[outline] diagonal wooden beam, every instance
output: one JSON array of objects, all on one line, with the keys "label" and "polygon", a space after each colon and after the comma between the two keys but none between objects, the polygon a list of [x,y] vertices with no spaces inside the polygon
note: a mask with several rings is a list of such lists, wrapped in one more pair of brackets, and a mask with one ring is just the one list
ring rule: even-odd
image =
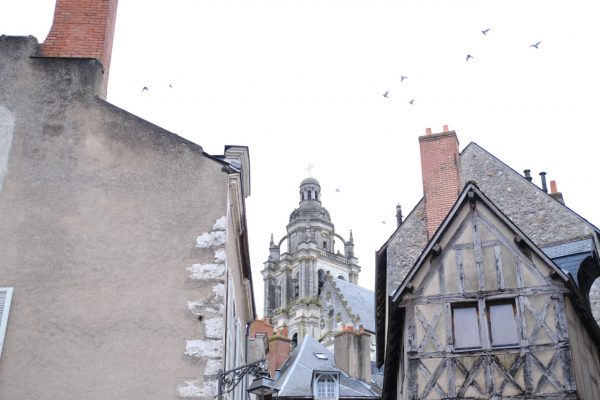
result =
[{"label": "diagonal wooden beam", "polygon": [[538,393],[542,390],[544,385],[547,381],[551,383],[557,390],[565,390],[564,385],[556,377],[552,371],[553,369],[561,358],[561,349],[556,350],[547,367],[546,367],[532,352],[530,356],[532,361],[541,371],[542,376],[539,381],[535,389],[534,393]]},{"label": "diagonal wooden beam", "polygon": [[518,384],[514,378],[517,373],[524,362],[524,356],[517,355],[516,359],[510,367],[508,371],[504,367],[500,361],[497,356],[493,355],[492,358],[493,363],[498,369],[504,378],[500,385],[495,393],[497,395],[502,395],[508,384],[510,383],[522,392],[525,390]]},{"label": "diagonal wooden beam", "polygon": [[483,364],[483,357],[479,357],[479,358],[470,370],[467,370],[465,366],[457,359],[454,364],[465,374],[465,380],[461,386],[457,394],[457,398],[462,398],[465,394],[469,387],[469,386],[473,386],[481,395],[487,395],[486,391],[474,380],[477,374],[481,368]]},{"label": "diagonal wooden beam", "polygon": [[449,395],[442,389],[438,382],[439,378],[445,369],[446,364],[445,360],[441,359],[433,374],[432,375],[422,362],[420,361],[419,370],[425,377],[428,381],[424,388],[422,393],[419,395],[419,399],[427,399],[431,390],[435,390],[441,398],[445,398]]},{"label": "diagonal wooden beam", "polygon": [[419,309],[415,307],[416,312],[416,316],[419,321],[422,325],[426,332],[424,337],[422,341],[418,347],[418,352],[423,352],[425,347],[430,340],[438,352],[444,349],[437,337],[435,332],[435,328],[436,328],[443,310],[443,308],[441,305],[437,307],[432,319],[431,324],[427,321],[425,317]]}]

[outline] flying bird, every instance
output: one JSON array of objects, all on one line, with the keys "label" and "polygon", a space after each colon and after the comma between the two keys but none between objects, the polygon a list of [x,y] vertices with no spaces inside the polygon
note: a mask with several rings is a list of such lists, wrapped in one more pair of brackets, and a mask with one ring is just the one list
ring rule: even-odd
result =
[{"label": "flying bird", "polygon": [[487,34],[491,29],[492,28],[489,28],[485,29],[481,31],[483,35],[487,35]]},{"label": "flying bird", "polygon": [[147,91],[149,90],[147,86],[144,86],[142,90],[142,92]]},{"label": "flying bird", "polygon": [[401,76],[401,82],[406,79],[408,78],[405,76]]},{"label": "flying bird", "polygon": [[173,87],[172,84],[169,84],[169,86],[172,90]]},{"label": "flying bird", "polygon": [[468,63],[469,59],[474,58],[474,57],[469,54],[466,56],[466,60]]},{"label": "flying bird", "polygon": [[414,101],[416,100],[412,99],[409,101],[409,104],[414,105]]},{"label": "flying bird", "polygon": [[387,91],[383,94],[383,98],[384,97],[388,98],[389,91]]},{"label": "flying bird", "polygon": [[533,47],[537,49],[540,47],[538,47],[541,43],[541,41],[540,41],[536,42],[536,43],[529,46],[529,47]]}]

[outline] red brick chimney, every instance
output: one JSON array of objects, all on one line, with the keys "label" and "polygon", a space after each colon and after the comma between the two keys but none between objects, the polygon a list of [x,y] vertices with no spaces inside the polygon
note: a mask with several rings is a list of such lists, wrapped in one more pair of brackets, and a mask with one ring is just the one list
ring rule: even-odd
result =
[{"label": "red brick chimney", "polygon": [[419,137],[425,209],[426,225],[428,238],[431,238],[452,207],[458,197],[460,190],[459,161],[458,140],[455,131],[449,131],[445,125],[442,133],[431,134],[431,129],[426,129],[426,135]]},{"label": "red brick chimney", "polygon": [[40,50],[40,56],[47,57],[90,58],[98,59],[104,69],[103,90],[100,97],[105,97],[108,80],[115,24],[118,0],[56,0],[55,12],[52,27]]},{"label": "red brick chimney", "polygon": [[288,337],[288,332],[286,326],[273,334],[273,336],[269,337],[269,351],[267,359],[270,376],[274,378],[276,370],[280,369],[289,357],[291,349],[291,341]]}]

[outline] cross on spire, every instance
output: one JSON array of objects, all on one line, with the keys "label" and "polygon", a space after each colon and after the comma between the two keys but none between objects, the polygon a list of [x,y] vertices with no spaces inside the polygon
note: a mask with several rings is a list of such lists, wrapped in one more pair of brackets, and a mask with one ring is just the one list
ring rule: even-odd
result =
[{"label": "cross on spire", "polygon": [[314,167],[313,165],[309,163],[308,166],[309,167],[305,170],[308,171],[309,175],[310,178],[312,176],[311,172],[312,174],[312,170]]}]

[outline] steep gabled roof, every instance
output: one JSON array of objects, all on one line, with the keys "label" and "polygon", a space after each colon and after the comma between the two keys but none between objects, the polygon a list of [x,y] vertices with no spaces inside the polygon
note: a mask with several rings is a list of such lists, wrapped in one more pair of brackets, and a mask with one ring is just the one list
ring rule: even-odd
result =
[{"label": "steep gabled roof", "polygon": [[[472,141],[460,154],[460,177],[462,186],[472,180],[478,186],[503,214],[520,227],[528,238],[543,251],[558,244],[578,241],[586,239],[591,240],[596,250],[599,246],[598,238],[600,230],[572,210],[549,195],[516,171]],[[383,362],[388,297],[400,286],[408,272],[420,256],[428,241],[425,226],[423,200],[422,198],[403,222],[376,254],[376,285],[375,290],[376,302],[377,359],[380,366]]]},{"label": "steep gabled roof", "polygon": [[375,302],[374,292],[368,289],[346,281],[341,279],[335,279],[334,281],[340,293],[347,302],[347,306],[353,314],[358,316],[365,330],[371,332],[375,332],[374,307],[374,300]]},{"label": "steep gabled roof", "polygon": [[392,302],[396,302],[401,296],[403,292],[409,285],[412,278],[421,267],[424,261],[430,254],[439,241],[441,236],[445,234],[447,228],[454,220],[457,216],[460,209],[468,206],[467,202],[473,204],[477,201],[483,204],[511,230],[515,233],[521,244],[520,246],[526,246],[548,265],[556,276],[561,278],[566,284],[570,284],[574,287],[572,279],[566,274],[540,249],[522,232],[520,228],[516,225],[489,199],[484,194],[474,183],[468,183],[454,205],[413,266],[410,270],[401,284],[392,296]]},{"label": "steep gabled roof", "polygon": [[[312,337],[307,335],[302,342],[291,355],[282,368],[281,373],[275,384],[280,388],[278,395],[279,398],[285,398],[289,397],[300,398],[312,398],[313,391],[312,387],[313,371],[327,371],[339,373],[339,398],[367,398],[379,398],[378,393],[368,385],[357,379],[351,378],[335,366],[334,354]],[[314,354],[322,354],[324,357],[318,357]]]}]

